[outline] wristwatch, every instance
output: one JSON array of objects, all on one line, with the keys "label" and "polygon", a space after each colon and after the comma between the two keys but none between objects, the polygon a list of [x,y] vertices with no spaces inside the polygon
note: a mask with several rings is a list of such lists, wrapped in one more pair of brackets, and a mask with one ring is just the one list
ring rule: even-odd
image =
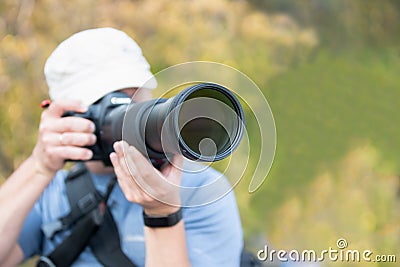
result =
[{"label": "wristwatch", "polygon": [[173,213],[166,216],[154,216],[148,215],[143,211],[143,217],[145,226],[153,228],[160,227],[170,227],[176,225],[182,218],[182,208],[179,208],[179,210]]}]

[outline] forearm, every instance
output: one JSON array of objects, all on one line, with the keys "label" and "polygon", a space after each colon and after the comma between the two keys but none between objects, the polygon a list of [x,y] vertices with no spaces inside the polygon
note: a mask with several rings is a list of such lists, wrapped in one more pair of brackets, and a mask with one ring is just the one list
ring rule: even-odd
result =
[{"label": "forearm", "polygon": [[145,227],[146,253],[146,267],[173,266],[190,266],[186,244],[185,231],[183,220],[179,222],[179,223],[171,227],[159,228],[155,228]]},{"label": "forearm", "polygon": [[0,247],[2,248],[0,251],[0,262],[5,258],[16,243],[24,221],[34,204],[46,187],[52,178],[52,173],[42,173],[37,163],[32,157],[29,157],[7,180],[0,188],[0,207],[1,213],[0,222]]},{"label": "forearm", "polygon": [[[177,212],[180,205],[180,193],[178,185],[180,185],[182,175],[181,170],[183,163],[183,157],[173,157],[171,164],[167,164],[159,171],[152,166],[149,160],[142,155],[135,147],[129,146],[125,141],[113,143],[115,152],[110,154],[110,159],[112,163],[120,186],[127,200],[139,204],[143,207],[144,214],[151,217],[164,217]],[[145,226],[144,230],[146,246],[146,267],[190,266],[186,244],[185,230],[183,220],[174,225],[165,227],[151,227]],[[138,185],[145,185],[144,187]]]}]

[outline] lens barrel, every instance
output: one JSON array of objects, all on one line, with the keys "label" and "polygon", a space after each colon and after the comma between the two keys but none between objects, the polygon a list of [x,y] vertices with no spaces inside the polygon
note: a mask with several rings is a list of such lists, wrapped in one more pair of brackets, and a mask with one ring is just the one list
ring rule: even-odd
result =
[{"label": "lens barrel", "polygon": [[223,86],[211,83],[200,83],[185,89],[175,96],[168,99],[163,98],[137,103],[132,103],[125,111],[122,128],[121,123],[122,109],[118,108],[109,114],[106,119],[106,124],[113,124],[111,138],[117,141],[120,136],[126,141],[137,148],[151,159],[162,159],[175,154],[181,154],[189,159],[208,162],[217,161],[229,156],[238,145],[242,137],[244,128],[244,114],[240,103],[233,93]]}]

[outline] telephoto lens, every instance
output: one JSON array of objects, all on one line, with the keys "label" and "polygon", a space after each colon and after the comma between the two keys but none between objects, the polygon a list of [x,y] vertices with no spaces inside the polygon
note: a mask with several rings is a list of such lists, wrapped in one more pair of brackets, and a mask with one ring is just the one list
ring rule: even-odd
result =
[{"label": "telephoto lens", "polygon": [[143,153],[152,158],[158,159],[178,153],[189,159],[210,162],[220,160],[230,155],[238,145],[243,135],[244,121],[243,110],[240,103],[233,93],[223,86],[211,83],[199,83],[183,90],[177,95],[168,99],[164,98],[130,105],[126,111],[123,130],[122,138],[139,149]]}]

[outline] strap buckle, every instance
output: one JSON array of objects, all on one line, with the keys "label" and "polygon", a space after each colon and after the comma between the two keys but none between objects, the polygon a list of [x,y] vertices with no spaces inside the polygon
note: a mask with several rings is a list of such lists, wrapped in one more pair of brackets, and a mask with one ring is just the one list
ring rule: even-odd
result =
[{"label": "strap buckle", "polygon": [[45,256],[41,256],[38,261],[36,267],[56,267],[56,266],[49,258]]},{"label": "strap buckle", "polygon": [[43,226],[41,227],[44,234],[47,238],[52,239],[54,235],[58,232],[63,229],[63,223],[60,221],[62,220],[57,220],[55,221],[41,225]]}]

